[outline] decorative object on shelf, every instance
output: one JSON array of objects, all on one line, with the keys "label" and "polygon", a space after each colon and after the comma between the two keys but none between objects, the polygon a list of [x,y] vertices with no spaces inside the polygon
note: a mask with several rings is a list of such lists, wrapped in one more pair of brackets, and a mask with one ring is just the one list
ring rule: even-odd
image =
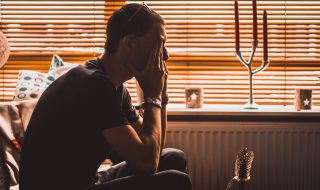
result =
[{"label": "decorative object on shelf", "polygon": [[311,107],[312,101],[312,90],[310,89],[296,89],[295,92],[295,100],[294,105],[295,103],[295,108],[297,111],[304,110],[309,110],[313,107]]},{"label": "decorative object on shelf", "polygon": [[235,28],[235,46],[236,50],[235,52],[236,56],[240,61],[241,63],[245,65],[249,72],[249,102],[244,105],[243,109],[246,110],[256,110],[260,109],[258,105],[254,102],[253,97],[253,83],[252,85],[253,76],[258,73],[264,70],[268,67],[269,63],[268,56],[268,36],[267,11],[265,10],[264,9],[263,16],[263,58],[262,63],[259,68],[253,70],[252,65],[253,58],[255,53],[256,49],[258,46],[257,14],[257,9],[256,0],[252,0],[253,22],[253,40],[251,53],[248,61],[244,59],[241,53],[240,48],[240,43],[239,20],[239,15],[238,0],[234,0],[234,6]]},{"label": "decorative object on shelf", "polygon": [[202,88],[187,88],[185,89],[186,101],[186,107],[189,108],[202,108],[203,101]]},{"label": "decorative object on shelf", "polygon": [[9,57],[10,49],[9,44],[7,40],[5,35],[0,31],[0,68],[4,67],[3,66],[7,61]]},{"label": "decorative object on shelf", "polygon": [[246,148],[242,148],[238,153],[236,158],[235,165],[235,174],[234,178],[231,179],[226,188],[226,190],[229,190],[232,186],[235,181],[238,181],[239,183],[239,188],[240,190],[244,190],[245,188],[245,182],[249,180],[250,180],[250,176],[251,168],[254,157],[254,153]]}]

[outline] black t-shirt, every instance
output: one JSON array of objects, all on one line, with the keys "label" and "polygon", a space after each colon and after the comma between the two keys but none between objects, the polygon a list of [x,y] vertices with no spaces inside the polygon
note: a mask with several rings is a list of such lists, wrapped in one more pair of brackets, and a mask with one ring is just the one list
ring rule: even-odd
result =
[{"label": "black t-shirt", "polygon": [[71,189],[80,190],[94,183],[96,179],[96,172],[102,161],[107,158],[112,149],[102,135],[102,130],[128,124],[137,120],[138,116],[131,102],[131,98],[126,87],[122,86],[116,88],[103,71],[97,60],[90,60],[84,65],[79,66],[71,70],[52,83],[43,94],[39,100],[30,120],[26,133],[22,149],[20,165],[20,190],[57,189],[55,190]]}]

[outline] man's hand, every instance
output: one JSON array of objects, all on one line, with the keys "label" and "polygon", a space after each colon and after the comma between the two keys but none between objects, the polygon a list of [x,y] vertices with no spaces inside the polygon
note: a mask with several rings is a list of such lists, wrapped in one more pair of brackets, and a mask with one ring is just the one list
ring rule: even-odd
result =
[{"label": "man's hand", "polygon": [[168,97],[167,86],[168,72],[168,68],[167,70],[166,64],[167,63],[163,62],[164,72],[165,70],[164,79],[164,84],[163,89],[161,95],[162,100],[164,97]]},{"label": "man's hand", "polygon": [[132,66],[133,65],[129,65],[130,70],[131,69],[135,76],[143,92],[144,96],[144,97],[159,98],[161,97],[161,94],[163,90],[165,82],[165,73],[166,73],[162,55],[163,47],[161,44],[157,43],[156,44],[151,52],[149,56],[147,65],[145,69],[141,72],[136,71]]}]

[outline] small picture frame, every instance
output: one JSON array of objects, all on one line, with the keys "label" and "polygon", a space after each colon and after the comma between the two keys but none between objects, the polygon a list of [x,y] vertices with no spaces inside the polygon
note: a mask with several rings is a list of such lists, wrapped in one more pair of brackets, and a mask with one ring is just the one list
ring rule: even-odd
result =
[{"label": "small picture frame", "polygon": [[203,103],[203,99],[202,88],[187,88],[185,89],[186,101],[186,108],[202,108]]},{"label": "small picture frame", "polygon": [[294,105],[295,103],[295,108],[297,111],[304,110],[310,110],[312,107],[312,90],[310,89],[295,89],[295,100]]}]

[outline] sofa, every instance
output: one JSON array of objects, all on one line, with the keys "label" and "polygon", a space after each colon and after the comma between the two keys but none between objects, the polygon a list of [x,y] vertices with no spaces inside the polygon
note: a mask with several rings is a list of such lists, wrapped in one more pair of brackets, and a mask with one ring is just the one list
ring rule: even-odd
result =
[{"label": "sofa", "polygon": [[0,105],[0,189],[3,190],[11,189],[9,190],[19,189],[18,185],[19,183],[19,164],[21,147],[23,143],[24,134],[34,108],[36,104],[36,100],[28,100],[24,101],[1,102]]}]

